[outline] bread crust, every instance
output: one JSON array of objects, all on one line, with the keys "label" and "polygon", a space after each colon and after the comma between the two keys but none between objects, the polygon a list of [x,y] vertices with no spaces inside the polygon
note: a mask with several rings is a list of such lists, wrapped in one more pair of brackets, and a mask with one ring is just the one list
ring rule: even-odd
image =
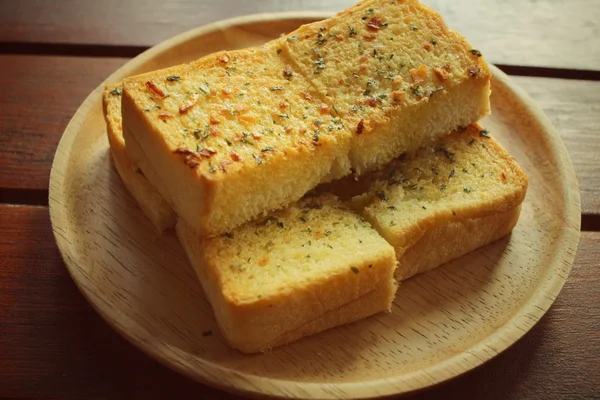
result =
[{"label": "bread crust", "polygon": [[111,154],[116,168],[124,184],[144,213],[159,232],[163,231],[174,226],[176,221],[176,216],[172,208],[150,182],[146,178],[144,173],[132,159],[126,148],[122,130],[121,117],[121,84],[111,84],[106,87],[103,96],[103,108]]},{"label": "bread crust", "polygon": [[418,239],[411,245],[397,252],[399,263],[395,274],[396,278],[400,281],[431,270],[495,241],[509,234],[517,223],[520,215],[521,204],[510,209],[478,217],[462,219],[445,223],[426,229]]}]

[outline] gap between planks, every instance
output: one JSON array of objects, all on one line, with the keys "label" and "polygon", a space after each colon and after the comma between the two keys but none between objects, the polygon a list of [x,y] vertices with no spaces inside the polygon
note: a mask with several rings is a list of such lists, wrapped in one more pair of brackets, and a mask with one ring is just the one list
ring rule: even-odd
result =
[{"label": "gap between planks", "polygon": [[[85,44],[60,43],[23,42],[0,42],[0,54],[13,55],[34,55],[57,56],[90,57],[113,57],[132,58],[147,50],[148,46]],[[600,70],[576,69],[533,66],[527,66],[503,64],[494,64],[504,72],[510,75],[553,78],[568,79],[574,79],[594,81],[600,81]]]}]

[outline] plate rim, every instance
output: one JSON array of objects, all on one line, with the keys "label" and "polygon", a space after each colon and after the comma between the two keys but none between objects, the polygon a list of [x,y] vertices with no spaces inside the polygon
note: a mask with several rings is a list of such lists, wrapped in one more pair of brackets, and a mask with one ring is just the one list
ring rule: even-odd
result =
[{"label": "plate rim", "polygon": [[[282,12],[252,14],[221,20],[189,30],[166,40],[150,48],[127,62],[111,74],[89,94],[74,114],[64,131],[54,156],[49,181],[49,211],[53,234],[66,268],[82,295],[99,315],[117,332],[129,342],[153,359],[191,379],[225,391],[254,397],[261,396],[280,397],[303,393],[302,398],[336,398],[340,397],[365,398],[412,392],[432,386],[459,376],[494,358],[524,336],[545,314],[556,299],[568,277],[576,254],[580,235],[580,193],[573,165],[562,140],[546,116],[525,91],[494,65],[489,64],[494,79],[498,81],[516,98],[524,103],[541,126],[557,158],[562,176],[569,178],[563,180],[568,191],[565,198],[565,215],[567,220],[560,234],[562,254],[554,263],[565,262],[565,274],[557,274],[546,282],[546,290],[537,289],[524,301],[518,312],[492,333],[468,349],[429,367],[391,378],[380,378],[357,382],[324,383],[304,382],[258,376],[233,369],[196,357],[194,362],[229,375],[225,385],[222,380],[190,364],[184,364],[173,359],[169,354],[178,354],[184,360],[192,356],[160,340],[148,341],[151,336],[146,328],[140,326],[138,331],[149,334],[143,338],[127,329],[102,310],[100,297],[85,288],[80,279],[76,261],[71,259],[68,240],[61,234],[58,223],[65,211],[64,206],[53,196],[63,188],[67,162],[65,149],[70,148],[77,137],[79,126],[94,106],[100,104],[102,91],[107,83],[122,79],[145,62],[178,45],[201,36],[240,25],[281,20],[318,20],[326,18],[333,13],[318,11],[288,11]],[[511,328],[520,332],[511,336],[509,341],[499,341],[497,337],[504,337]],[[460,367],[460,371],[442,374],[448,364]],[[494,344],[494,355],[484,352],[480,348]],[[517,321],[528,313],[535,316],[535,321]],[[414,375],[429,375],[429,381],[416,380]],[[266,391],[263,384],[266,380],[271,384]],[[411,380],[415,385],[408,385]]]}]

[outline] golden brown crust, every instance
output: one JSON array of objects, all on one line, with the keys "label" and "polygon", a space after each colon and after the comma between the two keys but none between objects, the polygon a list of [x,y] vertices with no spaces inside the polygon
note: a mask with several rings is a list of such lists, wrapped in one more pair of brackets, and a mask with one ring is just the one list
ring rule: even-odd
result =
[{"label": "golden brown crust", "polygon": [[429,271],[466,254],[478,248],[493,242],[509,234],[517,223],[521,209],[519,205],[510,209],[478,217],[461,219],[433,226],[421,232],[421,236],[411,245],[407,248],[403,249],[403,253],[397,255],[399,262],[395,275],[398,280],[404,280],[416,275]]},{"label": "golden brown crust", "polygon": [[388,310],[395,296],[396,286],[390,283],[374,289],[369,293],[349,302],[314,319],[305,323],[301,326],[292,330],[286,332],[267,342],[263,343],[244,346],[239,348],[243,353],[253,353],[261,351],[267,351],[273,348],[281,346],[311,335],[339,326],[357,321],[378,313],[384,311]]},{"label": "golden brown crust", "polygon": [[163,231],[174,226],[176,219],[174,211],[158,192],[148,181],[141,170],[132,160],[126,149],[121,124],[121,98],[122,90],[120,84],[107,85],[103,94],[103,108],[111,154],[116,168],[125,186],[137,202],[142,210],[159,232]]}]

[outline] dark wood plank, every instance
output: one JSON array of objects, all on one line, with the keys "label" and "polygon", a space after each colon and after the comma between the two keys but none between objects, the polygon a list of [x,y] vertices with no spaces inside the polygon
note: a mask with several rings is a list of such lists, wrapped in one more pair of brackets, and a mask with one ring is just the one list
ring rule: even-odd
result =
[{"label": "dark wood plank", "polygon": [[89,93],[113,71],[124,63],[125,59],[24,56],[14,56],[0,55],[2,96],[0,96],[0,144],[0,187],[12,189],[47,189],[50,169],[56,148],[64,130],[74,113]]},{"label": "dark wood plank", "polygon": [[[82,298],[68,275],[53,241],[47,209],[42,207],[0,205],[0,281],[2,285],[0,298],[0,397],[27,398],[97,399],[101,398],[122,399],[195,398],[231,399],[235,397],[189,381],[148,358],[110,329]],[[555,304],[544,318],[521,340],[505,352],[480,368],[456,379],[411,397],[415,399],[453,398],[526,399],[589,399],[598,395],[600,386],[600,371],[597,367],[600,351],[600,275],[597,268],[600,255],[600,232],[583,233],[579,251],[572,274]]]},{"label": "dark wood plank", "polygon": [[[79,105],[91,90],[126,60],[110,58],[88,58],[21,56],[0,56],[0,63],[6,72],[0,75],[0,85],[5,93],[0,98],[0,105],[3,110],[0,119],[0,187],[7,189],[47,189],[49,173],[55,150],[66,125]],[[566,145],[577,172],[582,193],[582,209],[585,214],[600,214],[600,82],[523,77],[513,77],[543,109],[557,128]]]},{"label": "dark wood plank", "polygon": [[158,364],[143,354],[114,332],[95,312],[80,294],[67,272],[54,242],[50,226],[47,207],[13,206],[0,205],[0,280],[2,287],[0,293],[0,397],[18,398],[109,399],[136,399],[182,398],[189,392],[217,396],[218,392],[195,383]]},{"label": "dark wood plank", "polygon": [[[179,33],[217,20],[254,13],[296,10],[321,10],[338,11],[354,4],[355,0],[322,1],[318,0],[261,1],[247,0],[175,0],[167,2],[156,0],[106,0],[102,1],[64,0],[59,3],[28,0],[13,1],[0,1],[0,42],[11,42],[88,44],[139,47],[151,46]],[[600,39],[598,32],[600,21],[600,2],[593,0],[575,0],[567,2],[560,0],[491,0],[452,2],[444,0],[424,0],[442,13],[450,26],[461,32],[494,63],[516,65],[595,70],[600,66]]]}]

